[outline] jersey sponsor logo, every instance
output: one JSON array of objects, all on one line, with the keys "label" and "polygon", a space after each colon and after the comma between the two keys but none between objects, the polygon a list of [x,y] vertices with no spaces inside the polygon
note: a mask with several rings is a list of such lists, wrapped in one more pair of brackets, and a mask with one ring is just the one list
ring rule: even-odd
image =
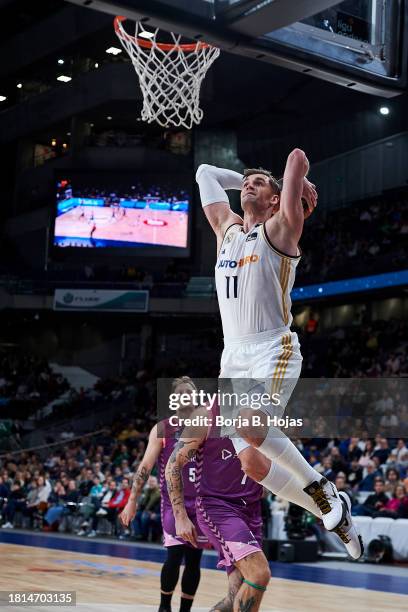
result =
[{"label": "jersey sponsor logo", "polygon": [[228,450],[226,449],[222,449],[221,455],[223,460],[227,460],[232,457],[232,453]]},{"label": "jersey sponsor logo", "polygon": [[225,247],[221,252],[221,255],[224,255],[226,251]]},{"label": "jersey sponsor logo", "polygon": [[252,232],[254,233],[249,234],[245,241],[246,242],[248,242],[256,239],[258,235],[258,233],[256,232]]},{"label": "jersey sponsor logo", "polygon": [[260,260],[260,256],[253,254],[254,255],[247,256],[237,261],[235,260],[221,259],[218,264],[217,268],[231,268],[242,267],[252,263],[256,263]]},{"label": "jersey sponsor logo", "polygon": [[235,237],[235,233],[230,233],[225,239],[225,244],[229,244],[234,238]]}]

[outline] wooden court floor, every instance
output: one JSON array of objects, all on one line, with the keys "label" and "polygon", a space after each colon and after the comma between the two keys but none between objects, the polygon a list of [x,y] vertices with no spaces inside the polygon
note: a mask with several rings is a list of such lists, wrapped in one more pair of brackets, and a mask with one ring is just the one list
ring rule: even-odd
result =
[{"label": "wooden court floor", "polygon": [[[20,545],[0,543],[0,590],[29,590],[76,591],[77,610],[84,612],[106,611],[133,612],[157,610],[159,601],[159,579],[161,564],[153,562]],[[342,587],[273,577],[263,602],[262,610],[274,612],[319,612],[386,612],[408,610],[408,596],[358,588]],[[208,610],[222,597],[226,590],[226,573],[204,568],[193,611]],[[56,606],[37,606],[30,609],[56,611]],[[178,589],[173,599],[173,610],[178,610]],[[24,607],[8,606],[4,610],[22,610]],[[76,608],[64,606],[64,610],[73,610]]]}]

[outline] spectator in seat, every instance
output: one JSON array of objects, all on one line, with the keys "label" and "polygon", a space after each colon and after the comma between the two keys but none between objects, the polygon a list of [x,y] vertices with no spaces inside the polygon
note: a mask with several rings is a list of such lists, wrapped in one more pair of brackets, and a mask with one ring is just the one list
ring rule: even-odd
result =
[{"label": "spectator in seat", "polygon": [[48,499],[49,507],[44,517],[46,525],[43,530],[49,530],[56,529],[62,516],[64,512],[64,508],[66,500],[66,492],[64,487],[61,482],[62,481],[57,481]]},{"label": "spectator in seat", "polygon": [[368,464],[371,460],[374,452],[374,447],[373,443],[371,439],[368,439],[365,444],[365,448],[362,455],[359,460],[359,464],[363,467],[367,467]]},{"label": "spectator in seat", "polygon": [[122,480],[120,489],[116,491],[115,495],[111,499],[108,504],[108,513],[107,518],[112,521],[115,521],[118,515],[123,509],[127,503],[130,495],[130,484],[128,478],[123,478]]},{"label": "spectator in seat", "polygon": [[363,478],[363,468],[361,467],[357,458],[354,458],[351,463],[347,476],[347,483],[351,488],[355,489],[359,485]]},{"label": "spectator in seat", "polygon": [[119,449],[116,449],[113,454],[112,461],[112,462],[115,467],[120,465],[123,460],[129,460],[130,458],[127,445],[122,443],[121,445],[120,443]]},{"label": "spectator in seat", "polygon": [[374,461],[370,461],[366,468],[366,474],[363,478],[358,487],[358,491],[374,491],[374,485],[375,479],[382,476],[381,471],[376,468],[376,464]]},{"label": "spectator in seat", "polygon": [[8,471],[9,470],[3,470],[2,474],[1,474],[3,482],[10,490],[12,485],[13,484],[13,480],[10,475]]},{"label": "spectator in seat", "polygon": [[160,509],[160,489],[158,485],[158,479],[154,476],[150,476],[141,498],[139,509],[134,520],[135,534],[137,539],[147,540],[149,535],[150,528],[152,532],[152,540],[156,540],[161,530]]},{"label": "spectator in seat", "polygon": [[364,503],[356,506],[352,509],[352,514],[359,516],[372,516],[382,508],[386,505],[389,499],[385,492],[385,483],[381,478],[377,478],[374,485],[374,493],[368,496]]},{"label": "spectator in seat", "polygon": [[119,485],[121,482],[123,478],[123,475],[122,470],[120,466],[116,466],[114,472],[114,479],[117,485]]},{"label": "spectator in seat", "polygon": [[78,504],[80,495],[77,487],[76,482],[73,478],[68,481],[68,487],[66,491],[66,503]]},{"label": "spectator in seat", "polygon": [[8,495],[7,503],[3,508],[2,513],[6,521],[1,528],[14,528],[14,518],[16,511],[20,511],[24,513],[26,506],[26,496],[25,492],[23,488],[19,482],[14,482]]},{"label": "spectator in seat", "polygon": [[335,446],[331,449],[331,451],[332,465],[333,469],[336,474],[339,472],[346,472],[347,470],[347,465],[340,452],[339,448]]},{"label": "spectator in seat", "polygon": [[376,517],[384,517],[396,519],[399,518],[408,518],[408,497],[406,493],[404,485],[398,483],[395,487],[393,496],[376,512],[371,516]]},{"label": "spectator in seat", "polygon": [[90,491],[94,484],[94,476],[92,468],[87,468],[85,472],[79,483],[78,488],[79,492],[82,497],[85,497],[89,495]]},{"label": "spectator in seat", "polygon": [[335,480],[335,484],[338,490],[338,491],[342,491],[346,493],[350,498],[352,502],[353,500],[353,496],[352,491],[349,485],[347,484],[346,480],[346,476],[343,472],[339,472],[341,473],[338,473]]},{"label": "spectator in seat", "polygon": [[384,464],[387,460],[390,453],[389,444],[388,446],[388,441],[385,437],[380,439],[380,445],[379,443],[380,448],[374,451],[373,458],[378,457],[380,465]]},{"label": "spectator in seat", "polygon": [[392,467],[387,469],[386,474],[386,485],[385,489],[387,493],[393,493],[395,490],[396,485],[400,483],[400,475],[397,469],[396,469]]},{"label": "spectator in seat", "polygon": [[92,518],[92,528],[87,537],[95,537],[99,518],[103,516],[106,517],[108,513],[109,504],[111,500],[115,495],[117,490],[117,486],[116,481],[112,479],[109,483],[108,488],[101,499],[99,508],[96,507],[96,511]]},{"label": "spectator in seat", "polygon": [[363,454],[361,449],[359,446],[359,438],[355,437],[354,437],[350,439],[350,442],[348,446],[346,456],[346,461],[351,462],[356,459],[358,461],[362,455]]},{"label": "spectator in seat", "polygon": [[103,486],[98,476],[94,476],[93,481],[93,485],[91,489],[90,490],[89,495],[93,498],[98,498],[102,497],[103,491]]},{"label": "spectator in seat", "polygon": [[38,514],[43,515],[48,507],[48,501],[51,491],[51,485],[44,477],[39,475],[27,499],[27,504],[24,514],[29,517],[30,521]]},{"label": "spectator in seat", "polygon": [[125,459],[121,461],[121,468],[123,475],[127,477],[130,473],[131,475],[131,471],[130,469],[128,460]]},{"label": "spectator in seat", "polygon": [[3,500],[8,498],[8,497],[10,490],[9,486],[4,483],[4,480],[2,476],[0,476],[0,511],[3,505]]},{"label": "spectator in seat", "polygon": [[395,448],[391,450],[390,454],[387,460],[387,463],[395,463],[404,467],[408,467],[408,449],[403,439],[399,439]]},{"label": "spectator in seat", "polygon": [[320,469],[319,470],[325,478],[331,481],[335,480],[336,475],[332,467],[332,458],[330,455],[323,458],[322,465]]},{"label": "spectator in seat", "polygon": [[100,483],[103,483],[105,479],[105,477],[102,471],[101,461],[98,461],[94,463],[93,468],[93,472],[95,475],[95,476],[99,478]]}]

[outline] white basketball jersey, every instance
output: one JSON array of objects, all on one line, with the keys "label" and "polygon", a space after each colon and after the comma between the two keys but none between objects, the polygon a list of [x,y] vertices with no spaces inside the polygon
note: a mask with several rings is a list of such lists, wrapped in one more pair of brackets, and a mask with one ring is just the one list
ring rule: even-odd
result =
[{"label": "white basketball jersey", "polygon": [[222,322],[224,338],[228,340],[256,333],[290,327],[292,322],[290,293],[294,284],[296,267],[301,256],[289,256],[282,253],[273,246],[266,235],[264,224],[257,224],[248,233],[244,233],[240,224],[234,224],[226,231],[216,263],[215,274],[217,292]]}]

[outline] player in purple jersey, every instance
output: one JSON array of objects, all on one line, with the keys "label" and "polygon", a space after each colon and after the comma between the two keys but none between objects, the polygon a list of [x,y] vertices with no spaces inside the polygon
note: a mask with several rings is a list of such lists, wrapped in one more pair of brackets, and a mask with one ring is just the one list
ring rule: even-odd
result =
[{"label": "player in purple jersey", "polygon": [[[177,535],[197,546],[197,529],[189,518],[184,495],[184,467],[194,456],[196,460],[196,513],[198,525],[219,553],[218,567],[226,567],[229,579],[229,592],[226,598],[213,607],[212,611],[229,612],[236,610],[259,610],[262,598],[270,579],[270,567],[261,547],[262,534],[261,501],[263,488],[243,472],[239,456],[249,445],[242,440],[234,445],[229,437],[220,437],[219,432],[214,425],[216,412],[201,407],[193,415],[202,417],[203,425],[185,429],[174,449],[166,468],[166,482],[175,517]],[[259,454],[258,463],[266,473],[270,470],[271,461],[251,447],[249,452]]]},{"label": "player in purple jersey", "polygon": [[[196,492],[194,484],[195,478],[195,461],[191,460],[185,467],[183,475],[186,483],[186,506],[189,519],[195,526],[197,534],[197,546],[193,546],[188,542],[177,536],[174,517],[165,482],[165,467],[182,429],[170,425],[168,418],[154,426],[150,433],[148,445],[144,456],[134,476],[131,494],[128,502],[120,516],[122,523],[127,527],[134,518],[137,511],[137,501],[148,478],[155,464],[158,463],[158,468],[161,492],[161,515],[164,537],[164,545],[167,549],[167,559],[162,567],[161,576],[161,600],[159,612],[167,612],[171,610],[171,599],[179,577],[180,566],[184,558],[185,566],[181,582],[182,593],[181,597],[180,612],[188,612],[191,608],[200,579],[200,565],[203,548],[209,548],[208,538],[202,534],[196,521],[195,510],[195,502]],[[173,381],[172,393],[189,394],[197,388],[189,377],[184,376]],[[179,419],[188,417],[194,409],[193,405],[181,407],[176,414]]]}]

